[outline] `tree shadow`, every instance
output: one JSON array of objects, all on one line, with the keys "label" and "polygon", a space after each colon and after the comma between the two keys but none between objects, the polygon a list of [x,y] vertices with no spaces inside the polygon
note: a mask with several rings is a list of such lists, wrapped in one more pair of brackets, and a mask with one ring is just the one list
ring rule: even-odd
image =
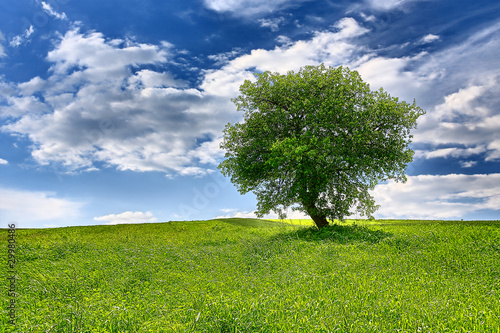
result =
[{"label": "tree shadow", "polygon": [[298,239],[306,241],[326,241],[344,244],[358,242],[364,242],[374,244],[379,242],[384,239],[392,236],[394,234],[380,230],[374,230],[367,227],[354,224],[355,225],[343,225],[333,224],[320,229],[315,226],[312,227],[302,228],[288,232],[279,234],[276,238],[294,239]]}]

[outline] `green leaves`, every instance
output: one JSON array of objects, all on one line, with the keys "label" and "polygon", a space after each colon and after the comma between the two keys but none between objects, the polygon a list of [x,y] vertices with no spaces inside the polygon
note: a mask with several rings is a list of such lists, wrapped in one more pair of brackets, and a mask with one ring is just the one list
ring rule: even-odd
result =
[{"label": "green leaves", "polygon": [[297,205],[299,210],[318,213],[325,217],[342,219],[353,212],[352,207],[369,216],[377,208],[368,192],[379,180],[391,178],[404,181],[405,166],[413,159],[408,146],[411,141],[410,130],[416,127],[416,120],[424,112],[413,103],[400,102],[381,89],[373,92],[357,73],[345,67],[334,68],[321,66],[305,66],[298,73],[290,72],[285,75],[268,72],[256,74],[256,82],[246,81],[240,88],[241,95],[233,100],[239,111],[244,111],[244,122],[226,126],[221,147],[226,150],[226,159],[219,166],[223,174],[230,177],[242,194],[253,190],[259,200],[258,213],[262,215],[272,211],[283,213],[287,206]]}]

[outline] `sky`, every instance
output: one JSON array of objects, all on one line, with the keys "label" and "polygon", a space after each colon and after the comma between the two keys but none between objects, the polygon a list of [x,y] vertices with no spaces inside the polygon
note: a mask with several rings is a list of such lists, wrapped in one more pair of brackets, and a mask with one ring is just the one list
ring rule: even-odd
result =
[{"label": "sky", "polygon": [[[12,223],[21,228],[34,228],[207,219],[226,217],[253,217],[257,201],[252,193],[242,195],[217,169],[225,154],[219,147],[224,126],[244,119],[232,102],[244,80],[253,80],[255,72],[269,71],[283,73],[309,65],[345,66],[358,71],[373,91],[382,87],[392,95],[410,103],[414,100],[427,113],[419,119],[411,147],[415,152],[414,161],[407,166],[407,183],[383,182],[371,192],[381,208],[373,215],[377,218],[410,219],[500,219],[500,3],[495,0],[357,0],[185,0],[181,1],[129,0],[45,0],[0,1],[0,220],[3,228]],[[298,212],[290,212],[289,218],[305,217]]]}]

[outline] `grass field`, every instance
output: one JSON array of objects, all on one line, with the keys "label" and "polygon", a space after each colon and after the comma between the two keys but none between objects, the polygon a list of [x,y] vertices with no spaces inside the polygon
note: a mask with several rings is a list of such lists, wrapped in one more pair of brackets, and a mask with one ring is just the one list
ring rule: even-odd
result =
[{"label": "grass field", "polygon": [[[298,223],[245,219],[223,219],[206,221],[20,230],[16,230],[17,290],[16,306],[17,328],[8,325],[7,310],[6,256],[1,254],[2,278],[0,332],[500,332],[500,222],[398,221],[362,221],[329,227],[319,232],[308,226],[309,221]],[[2,230],[0,240],[4,254],[7,246],[7,231]]]}]

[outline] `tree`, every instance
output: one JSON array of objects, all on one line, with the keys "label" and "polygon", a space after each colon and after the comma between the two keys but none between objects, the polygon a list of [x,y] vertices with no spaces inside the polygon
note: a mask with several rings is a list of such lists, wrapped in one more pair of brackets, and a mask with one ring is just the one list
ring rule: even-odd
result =
[{"label": "tree", "polygon": [[314,221],[319,229],[328,225],[328,220],[341,220],[357,211],[363,216],[370,216],[378,207],[369,192],[380,181],[391,179],[404,182],[406,165],[412,161],[413,152],[409,147],[411,140],[410,130],[416,127],[417,118],[425,112],[413,103],[400,102],[383,90],[371,91],[368,84],[363,81],[358,73],[345,67],[333,68],[322,66],[306,66],[296,73],[292,71],[285,75],[268,72],[256,74],[256,82],[246,80],[240,88],[240,95],[232,100],[240,111],[244,111],[244,121],[234,125],[226,124],[222,146],[225,151],[225,160],[218,166],[223,175],[230,176],[240,193],[255,192],[258,202],[256,215],[260,217],[273,211],[285,219],[288,207],[307,213]]}]

